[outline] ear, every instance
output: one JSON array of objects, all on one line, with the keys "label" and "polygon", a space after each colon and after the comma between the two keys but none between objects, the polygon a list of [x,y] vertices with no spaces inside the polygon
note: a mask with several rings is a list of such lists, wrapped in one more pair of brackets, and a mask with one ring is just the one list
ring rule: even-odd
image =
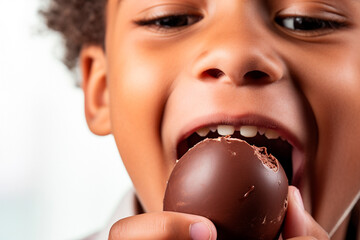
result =
[{"label": "ear", "polygon": [[87,123],[89,128],[94,134],[101,135],[106,135],[111,133],[110,113],[109,104],[109,96],[106,77],[106,60],[104,52],[101,46],[86,46],[81,50],[80,57],[80,65],[82,72],[82,88],[84,93],[85,107],[85,114]]}]

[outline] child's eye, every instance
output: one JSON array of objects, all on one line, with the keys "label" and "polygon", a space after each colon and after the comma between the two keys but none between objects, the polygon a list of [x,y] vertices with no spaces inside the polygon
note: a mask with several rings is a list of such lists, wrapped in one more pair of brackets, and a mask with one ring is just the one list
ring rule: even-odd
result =
[{"label": "child's eye", "polygon": [[302,33],[315,34],[313,35],[321,34],[325,34],[330,32],[333,30],[338,29],[346,25],[342,22],[334,20],[327,20],[318,18],[298,16],[290,16],[288,17],[279,17],[275,18],[275,22],[280,26],[284,28],[295,32]]},{"label": "child's eye", "polygon": [[153,27],[161,29],[169,29],[185,27],[194,24],[202,19],[202,16],[196,15],[180,14],[182,15],[172,15],[150,19],[136,21],[136,24],[143,26]]}]

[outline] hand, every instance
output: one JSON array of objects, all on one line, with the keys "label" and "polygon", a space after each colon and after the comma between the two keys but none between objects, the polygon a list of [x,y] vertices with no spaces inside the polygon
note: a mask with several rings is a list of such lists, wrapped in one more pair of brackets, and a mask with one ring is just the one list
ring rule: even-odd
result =
[{"label": "hand", "polygon": [[194,215],[171,212],[157,212],[155,213],[147,213],[122,219],[113,225],[110,231],[109,240],[138,239],[146,240],[147,239],[170,239],[174,240],[179,239],[208,240],[215,240],[217,236],[216,229],[213,223],[209,220],[203,217]]},{"label": "hand", "polygon": [[283,230],[282,235],[283,239],[300,240],[304,240],[309,239],[313,240],[315,239],[322,240],[326,240],[330,239],[327,233],[312,217],[309,213],[304,210],[302,199],[299,191],[296,187],[290,186],[288,196],[288,208]]}]

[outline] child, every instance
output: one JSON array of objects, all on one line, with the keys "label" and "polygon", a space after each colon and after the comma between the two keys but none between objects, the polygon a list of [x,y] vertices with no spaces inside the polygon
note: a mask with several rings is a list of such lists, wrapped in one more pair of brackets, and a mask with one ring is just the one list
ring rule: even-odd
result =
[{"label": "child", "polygon": [[291,151],[281,150],[279,159],[284,166],[293,186],[289,187],[289,206],[282,234],[282,239],[360,239],[358,205],[360,186],[360,161],[357,155],[360,136],[360,40],[360,0],[284,0],[280,1],[250,0],[55,0],[44,14],[50,27],[63,34],[68,52],[66,62],[70,68],[75,67],[78,57],[82,75],[82,86],[85,96],[85,110],[87,122],[92,132],[99,135],[113,134],[121,157],[135,187],[137,200],[140,205],[131,217],[119,219],[105,235],[112,239],[216,239],[216,228],[210,220],[199,216],[161,211],[166,182],[177,158],[190,147],[189,142],[198,133],[203,136],[216,130],[212,135],[231,135],[235,129],[237,135],[259,145],[259,138],[267,147],[280,143]]}]

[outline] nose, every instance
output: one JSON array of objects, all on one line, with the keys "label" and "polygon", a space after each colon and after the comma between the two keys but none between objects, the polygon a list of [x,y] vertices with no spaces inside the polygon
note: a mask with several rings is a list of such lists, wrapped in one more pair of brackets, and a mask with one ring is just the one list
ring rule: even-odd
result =
[{"label": "nose", "polygon": [[211,81],[215,80],[230,84],[241,85],[268,84],[281,79],[284,74],[284,68],[283,63],[270,42],[264,29],[259,27],[250,27],[256,25],[253,23],[246,23],[245,20],[235,24],[233,23],[227,24],[225,20],[222,25],[215,26],[207,32],[206,36],[200,44],[199,50],[195,62],[192,66],[193,74],[198,79],[205,81]]}]

